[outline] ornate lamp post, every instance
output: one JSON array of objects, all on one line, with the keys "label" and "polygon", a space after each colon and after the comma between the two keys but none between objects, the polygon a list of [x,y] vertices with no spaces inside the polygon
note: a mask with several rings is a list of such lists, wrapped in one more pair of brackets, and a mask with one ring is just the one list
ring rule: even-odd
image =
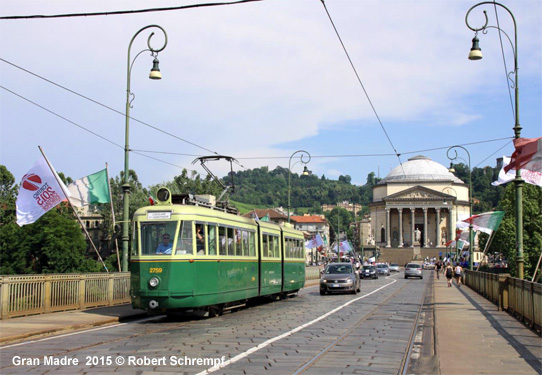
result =
[{"label": "ornate lamp post", "polygon": [[[288,223],[290,223],[290,204],[291,182],[291,163],[292,159],[296,154],[300,153],[299,161],[295,162],[294,165],[299,162],[305,164],[304,171],[303,169],[302,175],[309,175],[309,172],[306,166],[310,161],[311,159],[311,155],[306,151],[302,150],[298,150],[293,153],[289,159],[289,163],[288,186]],[[305,161],[304,157],[308,157],[308,160]]]},{"label": "ornate lamp post", "polygon": [[[132,38],[129,44],[128,50],[127,67],[127,80],[125,122],[125,142],[124,165],[123,199],[122,246],[122,271],[128,271],[129,236],[130,230],[129,205],[129,196],[131,188],[129,184],[129,120],[130,118],[129,113],[134,96],[130,89],[130,77],[133,64],[139,55],[144,52],[149,51],[154,58],[152,68],[149,77],[151,79],[157,80],[161,79],[161,74],[159,68],[159,63],[157,56],[160,51],[164,50],[167,44],[167,35],[165,31],[161,26],[155,25],[149,25],[140,29]],[[154,32],[149,35],[147,42],[148,49],[143,50],[138,53],[132,61],[130,57],[131,48],[134,40],[141,32],[150,28],[158,28],[163,32],[165,39],[163,47],[156,49],[151,46],[150,42]],[[133,98],[130,100],[130,95]]]},{"label": "ornate lamp post", "polygon": [[[520,138],[521,128],[519,121],[519,95],[517,51],[517,26],[515,18],[512,12],[505,6],[499,3],[490,1],[486,1],[477,4],[470,8],[466,14],[465,18],[465,22],[468,28],[475,32],[475,36],[473,40],[473,45],[469,54],[469,60],[478,60],[482,59],[482,55],[477,36],[478,31],[482,31],[483,35],[487,33],[487,29],[492,28],[496,29],[507,37],[512,47],[514,55],[514,71],[509,73],[508,78],[514,72],[514,77],[511,87],[515,89],[515,123],[514,128],[515,139]],[[514,44],[511,39],[503,30],[496,26],[488,26],[488,20],[487,13],[484,9],[485,22],[483,26],[478,28],[472,27],[468,22],[468,18],[471,11],[475,8],[482,5],[499,6],[507,11],[513,20],[514,28]],[[518,274],[517,277],[523,280],[524,274],[523,239],[523,220],[522,189],[523,181],[521,178],[520,169],[517,169],[514,182],[516,191],[516,238],[517,254],[516,258]]]},{"label": "ornate lamp post", "polygon": [[[457,159],[458,157],[456,148],[461,148],[467,153],[468,157],[469,179],[469,217],[473,216],[472,215],[472,190],[471,167],[470,154],[467,149],[461,146],[458,145],[450,147],[447,151],[447,156],[450,161],[451,159],[450,166],[449,170],[451,173],[455,172],[452,165],[453,160]],[[469,255],[468,268],[473,271],[473,262],[472,262],[474,242],[473,237],[473,227],[472,222],[469,225]],[[450,156],[450,151],[454,149],[455,156]]]}]

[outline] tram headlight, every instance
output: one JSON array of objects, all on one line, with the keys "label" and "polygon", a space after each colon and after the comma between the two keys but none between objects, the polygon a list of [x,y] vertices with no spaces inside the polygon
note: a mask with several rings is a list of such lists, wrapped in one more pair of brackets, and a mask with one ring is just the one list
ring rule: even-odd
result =
[{"label": "tram headlight", "polygon": [[153,288],[154,288],[158,286],[160,281],[157,277],[152,277],[149,281],[149,286]]}]

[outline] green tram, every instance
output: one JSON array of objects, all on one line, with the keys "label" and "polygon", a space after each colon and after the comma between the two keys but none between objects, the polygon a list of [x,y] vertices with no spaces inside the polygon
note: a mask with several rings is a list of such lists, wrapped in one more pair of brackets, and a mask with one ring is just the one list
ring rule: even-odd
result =
[{"label": "green tram", "polygon": [[221,208],[212,202],[213,196],[171,195],[168,189],[162,188],[157,192],[157,204],[138,209],[135,213],[131,254],[131,299],[133,308],[166,313],[178,311],[201,310],[212,316],[221,315],[225,309],[246,303],[249,299],[263,296],[280,297],[295,293],[305,285],[305,269],[304,238],[302,232],[272,223],[258,221],[235,214],[226,208]]}]

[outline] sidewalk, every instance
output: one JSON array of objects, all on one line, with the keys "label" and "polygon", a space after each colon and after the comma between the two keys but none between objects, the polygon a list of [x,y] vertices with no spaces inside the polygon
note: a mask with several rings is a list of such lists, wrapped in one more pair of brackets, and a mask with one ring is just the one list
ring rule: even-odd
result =
[{"label": "sidewalk", "polygon": [[463,375],[480,374],[505,375],[542,374],[542,338],[524,326],[506,312],[498,311],[497,307],[475,292],[465,286],[457,288],[454,281],[453,287],[447,287],[446,277],[442,277],[434,283],[435,303],[435,321],[437,348],[441,375]]},{"label": "sidewalk", "polygon": [[77,310],[29,316],[0,320],[0,345],[4,345],[15,341],[36,339],[37,337],[46,335],[72,331],[80,329],[86,329],[104,325],[116,323],[141,316],[145,316],[146,312],[142,310],[134,310],[130,304],[90,309],[86,310]]}]

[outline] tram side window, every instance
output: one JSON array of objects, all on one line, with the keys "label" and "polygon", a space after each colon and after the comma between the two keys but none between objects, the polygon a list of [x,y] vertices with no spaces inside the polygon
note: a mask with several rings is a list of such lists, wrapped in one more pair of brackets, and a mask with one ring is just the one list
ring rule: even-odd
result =
[{"label": "tram side window", "polygon": [[243,256],[248,256],[249,254],[249,239],[248,232],[245,230],[243,230],[242,233],[242,244]]},{"label": "tram side window", "polygon": [[270,257],[269,250],[268,239],[268,235],[266,234],[262,234],[262,250],[263,256],[268,257]]},{"label": "tram side window", "polygon": [[276,236],[271,237],[273,238],[274,258],[279,258],[281,257],[279,243],[279,238]]},{"label": "tram side window", "polygon": [[133,233],[131,245],[131,256],[136,256],[137,254],[137,250],[139,247],[139,228],[136,221],[136,223],[133,229]]},{"label": "tram side window", "polygon": [[238,256],[242,256],[242,235],[241,230],[237,229],[234,229],[235,255]]},{"label": "tram side window", "polygon": [[255,233],[253,232],[249,232],[249,256],[255,256]]},{"label": "tram side window", "polygon": [[235,255],[235,246],[234,229],[232,228],[227,228],[227,236],[228,242],[227,240],[228,246],[227,255],[231,256]]},{"label": "tram side window", "polygon": [[294,258],[294,250],[293,246],[292,239],[288,238],[286,240],[286,253],[288,258]]},{"label": "tram side window", "polygon": [[217,253],[217,233],[216,226],[214,225],[209,225],[208,228],[208,246],[209,246],[208,250],[208,254],[211,255],[216,255]]},{"label": "tram side window", "polygon": [[205,255],[206,251],[206,240],[207,234],[206,225],[202,223],[197,222],[195,227],[196,229],[195,237],[196,243],[196,250],[198,255]]},{"label": "tram side window", "polygon": [[303,254],[304,244],[303,246],[303,241],[299,240],[296,240],[297,244],[296,248],[298,249],[297,254],[297,258],[303,259],[304,258]]},{"label": "tram side window", "polygon": [[219,254],[222,255],[227,255],[227,243],[226,228],[221,226],[218,227],[219,233]]},{"label": "tram side window", "polygon": [[179,236],[177,240],[176,251],[176,255],[193,254],[193,238],[192,221],[182,221],[181,228],[179,232]]}]

